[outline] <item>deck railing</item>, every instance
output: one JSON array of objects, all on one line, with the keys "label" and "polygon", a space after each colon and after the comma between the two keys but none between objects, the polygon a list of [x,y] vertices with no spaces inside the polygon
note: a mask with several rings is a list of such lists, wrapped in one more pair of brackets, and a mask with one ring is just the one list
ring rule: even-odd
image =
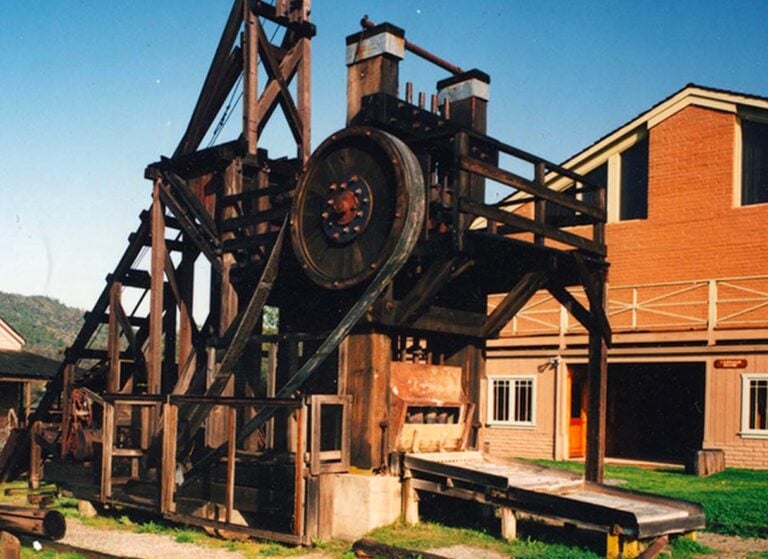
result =
[{"label": "deck railing", "polygon": [[[768,328],[768,275],[672,282],[624,286],[607,286],[607,313],[614,333],[649,333],[689,331],[698,332],[711,343],[715,342],[723,331]],[[585,335],[585,329],[545,290],[535,295],[501,332],[501,338],[515,338],[549,336],[558,336],[565,345],[568,335]],[[573,296],[588,307],[587,297],[581,288],[570,290]]]}]

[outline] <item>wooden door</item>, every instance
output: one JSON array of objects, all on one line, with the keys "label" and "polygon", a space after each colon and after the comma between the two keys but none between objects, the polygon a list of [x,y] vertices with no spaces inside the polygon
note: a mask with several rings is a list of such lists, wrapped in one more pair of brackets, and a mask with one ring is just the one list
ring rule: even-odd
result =
[{"label": "wooden door", "polygon": [[569,369],[568,378],[569,408],[569,429],[568,433],[569,449],[569,458],[575,458],[584,457],[586,445],[587,415],[587,393],[586,372],[583,370],[573,369]]}]

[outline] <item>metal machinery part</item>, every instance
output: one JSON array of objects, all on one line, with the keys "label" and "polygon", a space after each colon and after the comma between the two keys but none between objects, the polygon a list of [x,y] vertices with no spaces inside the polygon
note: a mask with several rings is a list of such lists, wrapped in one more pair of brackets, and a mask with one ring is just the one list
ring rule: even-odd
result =
[{"label": "metal machinery part", "polygon": [[416,157],[403,141],[379,129],[358,126],[345,129],[334,134],[324,141],[311,157],[298,186],[291,214],[291,231],[294,250],[306,274],[317,284],[328,289],[345,289],[361,283],[370,278],[394,252],[397,241],[403,233],[408,215],[406,210],[412,197],[424,195],[422,170]]}]

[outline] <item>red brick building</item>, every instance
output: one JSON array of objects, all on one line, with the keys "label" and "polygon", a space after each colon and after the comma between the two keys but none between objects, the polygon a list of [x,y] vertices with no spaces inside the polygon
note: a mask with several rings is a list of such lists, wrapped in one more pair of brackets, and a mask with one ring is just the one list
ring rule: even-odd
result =
[{"label": "red brick building", "polygon": [[[768,98],[689,85],[567,160],[563,165],[607,185],[608,223],[606,230],[610,264],[607,307],[615,341],[609,353],[607,456],[682,462],[690,451],[705,448],[724,449],[728,466],[768,468]],[[561,459],[583,456],[585,425],[586,332],[550,297],[543,293],[533,298],[489,347],[482,433],[483,446],[492,453]],[[575,187],[563,181],[549,185],[561,191]],[[547,219],[563,219],[562,213],[550,212]]]}]

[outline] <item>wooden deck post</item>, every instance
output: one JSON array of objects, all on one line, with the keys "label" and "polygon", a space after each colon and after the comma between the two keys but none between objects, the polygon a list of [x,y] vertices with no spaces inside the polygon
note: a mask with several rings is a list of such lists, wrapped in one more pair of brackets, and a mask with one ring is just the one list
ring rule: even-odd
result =
[{"label": "wooden deck post", "polygon": [[412,477],[409,476],[404,479],[401,487],[402,491],[402,517],[405,524],[413,526],[419,524],[419,498],[417,492],[412,486]]},{"label": "wooden deck post", "polygon": [[508,507],[500,507],[499,510],[501,522],[501,537],[508,541],[512,541],[516,539],[517,535],[517,519],[514,510]]}]

